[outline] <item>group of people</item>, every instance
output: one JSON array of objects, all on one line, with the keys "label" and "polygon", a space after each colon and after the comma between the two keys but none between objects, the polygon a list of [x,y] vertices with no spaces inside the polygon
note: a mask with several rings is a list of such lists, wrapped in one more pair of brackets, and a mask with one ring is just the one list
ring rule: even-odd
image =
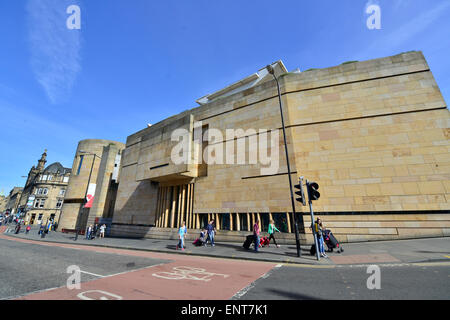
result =
[{"label": "group of people", "polygon": [[[211,220],[205,228],[201,230],[200,235],[200,237],[193,243],[196,245],[201,245],[206,246],[208,242],[208,240],[213,248],[215,246],[214,242],[215,232],[216,234],[216,229],[214,225],[214,220]],[[186,248],[185,243],[185,238],[187,233],[187,229],[184,220],[181,226],[178,231],[178,239],[179,239],[176,249],[177,251],[180,247],[182,251]]]},{"label": "group of people", "polygon": [[[207,246],[208,242],[210,243],[211,247],[215,246],[214,240],[216,232],[215,223],[216,221],[212,220],[208,222],[207,226],[200,231],[199,238],[195,240],[193,244],[199,246]],[[185,238],[187,233],[187,229],[184,220],[181,226],[178,231],[178,242],[176,246],[176,250],[180,249],[183,250],[186,248],[185,243]],[[260,237],[260,223],[258,219],[253,226],[254,234],[255,249],[256,253],[259,249]],[[280,247],[276,242],[275,236],[275,232],[280,232],[275,225],[274,221],[270,220],[268,231],[269,237],[269,243],[272,239],[277,248]]]},{"label": "group of people", "polygon": [[[260,223],[259,219],[257,219],[253,227],[254,247],[255,252],[258,252],[260,247],[261,232]],[[276,243],[275,234],[275,232],[280,232],[275,225],[274,219],[269,221],[268,232],[269,236],[268,238],[268,242],[267,246],[270,246],[270,241],[274,240],[273,241],[273,242],[277,248],[281,247]]]},{"label": "group of people", "polygon": [[95,239],[95,237],[100,236],[100,238],[104,238],[106,229],[106,224],[104,224],[100,226],[96,223],[93,225],[89,225],[86,230],[86,239],[89,240]]}]

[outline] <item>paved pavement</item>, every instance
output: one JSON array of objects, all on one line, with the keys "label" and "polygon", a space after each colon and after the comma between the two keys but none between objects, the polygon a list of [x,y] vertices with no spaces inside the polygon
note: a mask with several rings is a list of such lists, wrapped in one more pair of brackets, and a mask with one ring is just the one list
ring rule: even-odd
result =
[{"label": "paved pavement", "polygon": [[43,240],[37,233],[37,228],[33,228],[28,235],[23,230],[16,236],[12,232],[4,233],[4,235],[33,240],[41,242],[72,243],[85,245],[148,251],[178,254],[214,257],[283,263],[322,265],[337,265],[407,263],[438,261],[450,261],[450,237],[406,240],[368,242],[343,244],[344,252],[339,254],[335,252],[328,253],[329,259],[322,258],[318,262],[309,252],[310,246],[302,246],[302,258],[297,257],[295,245],[285,245],[278,248],[274,246],[262,248],[258,253],[243,248],[241,243],[226,243],[216,242],[216,247],[196,247],[189,242],[185,251],[175,250],[176,244],[175,240],[115,238],[110,238],[87,240],[80,236],[74,242],[74,235],[57,232],[51,232]]}]

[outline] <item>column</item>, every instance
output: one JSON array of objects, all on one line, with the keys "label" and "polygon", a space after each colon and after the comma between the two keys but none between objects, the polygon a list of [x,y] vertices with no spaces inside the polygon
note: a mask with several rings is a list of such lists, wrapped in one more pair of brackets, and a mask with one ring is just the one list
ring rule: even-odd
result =
[{"label": "column", "polygon": [[233,231],[233,213],[230,212],[229,214],[230,218],[230,231]]},{"label": "column", "polygon": [[292,233],[291,225],[290,220],[290,215],[288,211],[286,214],[287,219],[288,231],[290,233]]}]

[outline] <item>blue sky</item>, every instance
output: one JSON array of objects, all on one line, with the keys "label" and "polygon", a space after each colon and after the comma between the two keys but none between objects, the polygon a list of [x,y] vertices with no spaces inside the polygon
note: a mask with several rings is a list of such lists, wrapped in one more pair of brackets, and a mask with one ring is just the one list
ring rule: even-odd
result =
[{"label": "blue sky", "polygon": [[[44,149],[48,149],[48,164],[59,161],[66,167],[71,167],[78,141],[85,139],[106,139],[125,142],[127,136],[167,117],[196,106],[195,100],[253,73],[271,62],[282,59],[288,70],[330,67],[346,61],[378,58],[413,50],[422,50],[446,100],[450,101],[450,1],[389,0],[369,1],[348,0],[294,1],[240,0],[163,0],[0,0],[0,105],[1,125],[0,190],[6,194],[15,186],[23,186],[30,167],[36,164]],[[381,9],[381,30],[369,30],[366,25],[365,7],[377,3]],[[74,4],[81,8],[81,30],[68,30],[66,8]]]}]

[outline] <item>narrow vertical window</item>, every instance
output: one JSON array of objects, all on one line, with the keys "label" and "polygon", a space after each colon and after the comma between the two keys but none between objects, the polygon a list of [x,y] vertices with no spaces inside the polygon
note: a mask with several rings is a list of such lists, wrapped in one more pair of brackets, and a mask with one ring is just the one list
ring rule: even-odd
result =
[{"label": "narrow vertical window", "polygon": [[77,175],[81,174],[80,173],[83,161],[84,155],[81,155],[80,158],[79,164],[77,172]]}]

